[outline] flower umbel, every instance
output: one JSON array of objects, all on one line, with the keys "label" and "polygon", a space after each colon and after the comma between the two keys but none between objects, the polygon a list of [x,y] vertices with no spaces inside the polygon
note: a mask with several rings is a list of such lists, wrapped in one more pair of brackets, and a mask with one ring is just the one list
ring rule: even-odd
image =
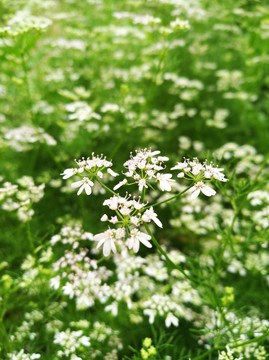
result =
[{"label": "flower umbel", "polygon": [[94,184],[93,180],[97,178],[102,179],[104,172],[114,177],[119,175],[111,169],[112,163],[111,161],[107,161],[105,157],[103,159],[103,155],[99,156],[94,156],[94,153],[92,153],[92,157],[86,159],[82,158],[81,160],[75,161],[78,167],[76,168],[71,168],[65,169],[63,173],[62,172],[63,179],[67,179],[75,175],[81,176],[85,175],[82,180],[72,183],[71,187],[74,188],[80,187],[77,193],[77,196],[81,194],[84,189],[87,195],[89,195],[93,192],[91,188],[95,185]]},{"label": "flower umbel", "polygon": [[[131,153],[130,159],[124,163],[124,167],[128,170],[123,174],[128,178],[132,178],[138,186],[140,192],[142,192],[144,188],[147,189],[150,181],[156,179],[156,181],[159,181],[160,187],[162,191],[171,191],[171,186],[168,182],[175,181],[171,179],[172,175],[170,174],[161,174],[158,172],[165,169],[162,162],[170,160],[169,158],[164,156],[156,156],[160,154],[160,151],[153,151],[150,149],[145,148],[136,151],[136,155],[134,157]],[[114,191],[123,185],[128,184],[126,179],[115,185]]]},{"label": "flower umbel", "polygon": [[210,197],[215,195],[216,191],[211,188],[204,183],[204,181],[210,181],[217,180],[223,182],[229,181],[225,177],[225,175],[221,172],[225,169],[214,167],[213,163],[208,164],[207,161],[200,163],[198,159],[194,158],[193,160],[185,159],[184,162],[179,162],[170,170],[179,170],[177,177],[182,178],[187,180],[191,180],[195,182],[193,187],[188,190],[192,193],[191,198],[194,199],[202,192],[205,195]]}]

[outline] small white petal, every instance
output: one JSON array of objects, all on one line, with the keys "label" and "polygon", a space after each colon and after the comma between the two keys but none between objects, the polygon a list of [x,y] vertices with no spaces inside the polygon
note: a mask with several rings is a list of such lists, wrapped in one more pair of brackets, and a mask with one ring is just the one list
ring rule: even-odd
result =
[{"label": "small white petal", "polygon": [[85,191],[87,195],[90,195],[92,191],[90,185],[86,183],[85,182],[84,187]]},{"label": "small white petal", "polygon": [[137,239],[134,243],[133,248],[134,253],[137,253],[139,251],[140,243]]},{"label": "small white petal", "polygon": [[191,199],[193,199],[197,198],[200,193],[200,188],[196,189],[193,193],[192,192]]},{"label": "small white petal", "polygon": [[153,217],[152,216],[152,220],[156,223],[155,224],[161,228],[163,227],[162,223],[161,222],[157,217],[157,216]]},{"label": "small white petal", "polygon": [[85,187],[85,184],[83,184],[79,189],[77,193],[77,195],[80,195]]},{"label": "small white petal", "polygon": [[214,196],[216,193],[216,191],[208,186],[205,185],[205,186],[201,188],[202,193],[205,195],[211,197],[209,196]]},{"label": "small white petal", "polygon": [[124,180],[120,182],[116,185],[114,186],[113,190],[115,190],[119,189],[119,188],[127,183],[127,179],[124,179]]},{"label": "small white petal", "polygon": [[82,185],[83,185],[84,181],[82,180],[75,182],[71,184],[72,189],[73,188],[76,188]]},{"label": "small white petal", "polygon": [[108,168],[107,171],[109,174],[115,177],[119,175],[119,174],[113,171],[112,169]]},{"label": "small white petal", "polygon": [[110,254],[111,250],[111,241],[105,241],[103,247],[103,252],[104,256],[108,256]]}]

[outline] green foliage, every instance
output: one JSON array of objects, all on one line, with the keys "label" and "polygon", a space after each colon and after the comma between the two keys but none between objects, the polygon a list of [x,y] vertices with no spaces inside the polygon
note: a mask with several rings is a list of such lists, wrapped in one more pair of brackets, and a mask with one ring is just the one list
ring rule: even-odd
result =
[{"label": "green foliage", "polygon": [[[268,150],[269,136],[268,115],[269,111],[268,40],[269,35],[268,4],[260,0],[215,1],[201,0],[123,1],[107,0],[64,1],[48,0],[0,0],[0,305],[0,358],[16,360],[42,359],[99,360],[127,359],[178,360],[232,360],[243,359],[264,360],[268,358],[269,318],[268,296],[269,182]],[[171,170],[174,178],[170,195],[159,188],[157,175],[141,193],[141,202],[160,205],[156,211],[163,227],[158,229],[154,220],[142,230],[151,236],[152,248],[141,246],[138,254],[130,251],[103,257],[92,236],[107,229],[101,218],[105,211],[102,205],[112,188],[123,179],[124,163],[136,149],[161,150],[161,156],[167,156],[166,171],[185,158],[212,161],[223,170],[229,182],[209,180],[217,195],[208,197],[201,192],[197,198],[191,197],[191,185],[204,180],[201,173],[176,177],[179,171]],[[72,188],[73,178],[62,179],[60,175],[77,165],[72,160],[90,157],[93,152],[97,156],[102,154],[113,161],[113,170],[119,174],[120,180],[111,180],[106,173],[100,181],[96,172],[91,176],[95,183],[89,197],[84,192],[78,197]],[[135,182],[127,188],[129,193],[140,195]],[[127,228],[131,226],[127,215],[123,222]],[[124,196],[127,187],[115,190]]]}]

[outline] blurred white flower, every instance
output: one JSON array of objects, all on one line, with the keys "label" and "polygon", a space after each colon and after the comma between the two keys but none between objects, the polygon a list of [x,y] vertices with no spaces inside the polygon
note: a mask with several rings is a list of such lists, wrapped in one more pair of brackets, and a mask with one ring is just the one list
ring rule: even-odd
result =
[{"label": "blurred white flower", "polygon": [[169,312],[166,318],[165,323],[166,327],[170,327],[172,323],[174,326],[178,326],[179,322],[178,318],[175,316],[170,312]]}]

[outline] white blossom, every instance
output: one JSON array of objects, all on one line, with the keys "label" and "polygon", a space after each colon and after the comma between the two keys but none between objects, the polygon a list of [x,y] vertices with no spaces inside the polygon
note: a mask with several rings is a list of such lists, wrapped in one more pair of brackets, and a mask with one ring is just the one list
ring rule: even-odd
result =
[{"label": "white blossom", "polygon": [[205,184],[204,182],[200,181],[198,183],[194,184],[195,185],[188,190],[192,193],[191,198],[194,199],[198,197],[200,193],[201,190],[203,194],[209,197],[214,196],[216,193],[216,191],[210,187],[206,185]]},{"label": "white blossom", "polygon": [[113,253],[116,253],[117,251],[115,244],[117,240],[123,238],[126,231],[122,228],[116,229],[118,230],[109,229],[103,233],[102,233],[95,235],[93,239],[98,242],[97,247],[98,248],[103,245],[103,252],[104,256],[108,256],[112,250]]},{"label": "white blossom", "polygon": [[166,318],[165,323],[166,327],[170,327],[171,325],[171,324],[177,327],[179,323],[179,322],[178,318],[171,313],[172,312],[169,312]]},{"label": "white blossom", "polygon": [[71,184],[72,189],[73,188],[77,188],[80,187],[77,193],[77,195],[80,195],[84,189],[87,195],[90,195],[92,191],[91,187],[95,184],[89,179],[90,178],[85,177],[81,180]]},{"label": "white blossom", "polygon": [[120,182],[115,186],[114,186],[113,190],[117,190],[118,189],[127,183],[127,179],[124,179],[124,180]]},{"label": "white blossom", "polygon": [[150,248],[152,247],[152,244],[148,241],[152,238],[149,235],[139,231],[140,230],[134,229],[132,230],[131,231],[129,237],[127,240],[127,245],[129,249],[133,249],[133,250],[136,254],[139,250],[140,244],[140,242],[147,247]]},{"label": "white blossom", "polygon": [[172,178],[172,174],[162,174],[158,173],[156,177],[156,180],[159,181],[159,184],[162,191],[171,191],[171,187],[170,182],[174,182],[176,180],[170,179]]},{"label": "white blossom", "polygon": [[150,222],[152,219],[155,223],[155,224],[161,228],[162,228],[162,224],[160,220],[157,218],[157,214],[154,211],[152,206],[151,208],[146,210],[142,216],[142,220],[146,222]]}]

